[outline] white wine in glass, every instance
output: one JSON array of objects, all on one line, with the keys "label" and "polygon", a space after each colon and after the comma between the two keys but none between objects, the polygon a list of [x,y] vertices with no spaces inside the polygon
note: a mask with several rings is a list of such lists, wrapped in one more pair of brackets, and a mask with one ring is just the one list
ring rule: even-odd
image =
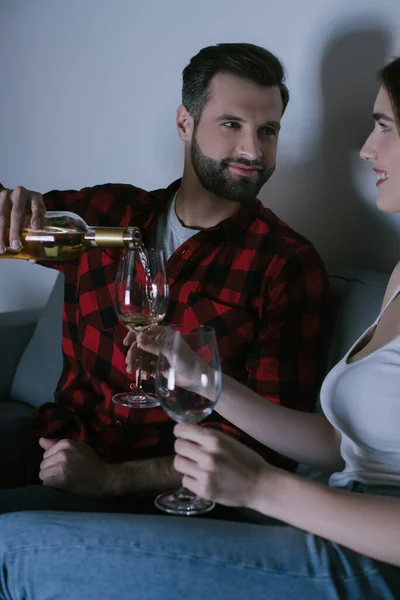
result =
[{"label": "white wine in glass", "polygon": [[[145,250],[142,246],[122,251],[119,267],[114,286],[114,302],[116,313],[121,323],[125,325],[129,330],[136,333],[147,331],[162,321],[166,313],[168,298],[168,287],[163,250],[149,249]],[[151,408],[161,405],[156,395],[145,392],[142,385],[142,352],[137,347],[136,386],[129,392],[124,392],[114,395],[112,401],[116,404],[131,408]]]}]

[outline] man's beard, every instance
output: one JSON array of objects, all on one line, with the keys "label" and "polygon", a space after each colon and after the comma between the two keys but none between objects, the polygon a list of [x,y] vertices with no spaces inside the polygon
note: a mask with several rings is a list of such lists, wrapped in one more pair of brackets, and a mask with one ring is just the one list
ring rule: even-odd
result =
[{"label": "man's beard", "polygon": [[[197,140],[196,133],[194,133],[191,146],[191,161],[195,172],[203,188],[219,197],[233,201],[245,204],[255,200],[262,186],[266,183],[273,173],[275,169],[275,165],[268,168],[256,161],[251,161],[244,158],[227,158],[219,160],[214,159],[204,154],[201,150]],[[241,176],[231,174],[228,168],[230,164],[243,165],[249,167],[256,167],[259,169],[257,177]]]}]

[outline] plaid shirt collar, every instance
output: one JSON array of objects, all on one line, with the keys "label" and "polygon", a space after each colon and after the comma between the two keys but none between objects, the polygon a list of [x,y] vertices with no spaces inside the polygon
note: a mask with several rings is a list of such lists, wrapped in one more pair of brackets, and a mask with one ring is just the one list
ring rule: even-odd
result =
[{"label": "plaid shirt collar", "polygon": [[[243,231],[247,229],[259,212],[260,201],[258,199],[248,204],[240,204],[234,214],[216,225],[206,230],[208,232],[220,232],[221,230],[225,233],[227,243],[233,243]],[[148,197],[153,208],[147,218],[142,220],[138,214],[138,222],[143,224],[143,230],[147,233],[146,238],[152,237],[159,217],[167,208],[168,203],[180,187],[182,179],[178,179],[165,189],[149,193]]]}]

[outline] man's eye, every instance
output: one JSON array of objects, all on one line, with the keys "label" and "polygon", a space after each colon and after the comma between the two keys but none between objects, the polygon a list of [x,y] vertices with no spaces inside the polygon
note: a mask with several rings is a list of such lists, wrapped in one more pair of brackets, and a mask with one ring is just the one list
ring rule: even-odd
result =
[{"label": "man's eye", "polygon": [[224,126],[225,127],[234,129],[238,129],[240,128],[240,124],[236,122],[227,122],[223,124]]},{"label": "man's eye", "polygon": [[277,135],[277,131],[272,127],[265,127],[260,129],[260,135],[263,136],[275,136]]}]

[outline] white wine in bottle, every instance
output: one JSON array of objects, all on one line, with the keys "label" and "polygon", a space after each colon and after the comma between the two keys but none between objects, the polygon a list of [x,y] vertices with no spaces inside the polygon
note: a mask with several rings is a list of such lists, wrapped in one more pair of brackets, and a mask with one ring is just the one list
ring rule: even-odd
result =
[{"label": "white wine in bottle", "polygon": [[136,248],[141,247],[141,231],[136,227],[89,227],[81,217],[75,213],[59,211],[48,211],[45,216],[45,226],[39,230],[34,230],[26,226],[22,232],[22,247],[18,250],[14,250],[7,246],[5,253],[0,254],[0,259],[49,260],[61,261],[74,259],[90,248],[97,247],[119,247]]}]

